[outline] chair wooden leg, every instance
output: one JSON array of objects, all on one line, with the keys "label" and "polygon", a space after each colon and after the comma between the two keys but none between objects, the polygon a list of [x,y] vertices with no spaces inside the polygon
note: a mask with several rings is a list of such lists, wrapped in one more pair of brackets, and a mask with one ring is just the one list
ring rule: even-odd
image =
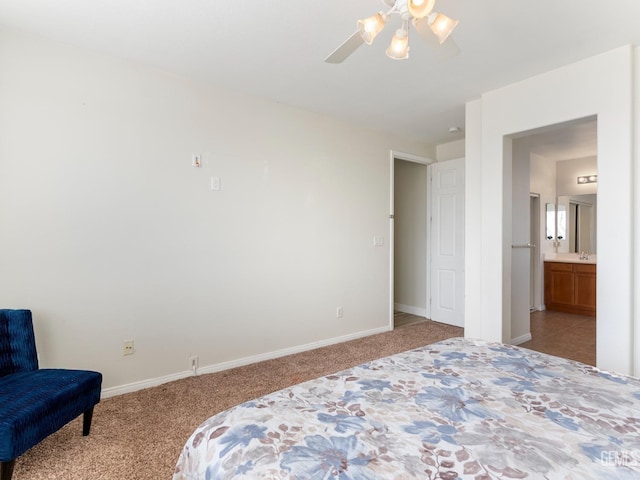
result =
[{"label": "chair wooden leg", "polygon": [[91,407],[90,409],[84,412],[83,417],[83,436],[85,436],[89,435],[91,426],[94,407]]},{"label": "chair wooden leg", "polygon": [[11,480],[15,463],[15,459],[5,462],[1,462],[0,473],[0,480]]}]

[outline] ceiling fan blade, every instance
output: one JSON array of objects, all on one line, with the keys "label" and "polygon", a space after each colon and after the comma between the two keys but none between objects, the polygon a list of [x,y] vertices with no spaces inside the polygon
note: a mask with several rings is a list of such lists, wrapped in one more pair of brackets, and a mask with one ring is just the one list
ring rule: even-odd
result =
[{"label": "ceiling fan blade", "polygon": [[332,63],[336,64],[341,63],[349,57],[358,47],[364,43],[364,41],[362,37],[358,31],[356,31],[336,49],[332,53],[326,57],[324,61],[328,63]]},{"label": "ceiling fan blade", "polygon": [[416,31],[424,42],[428,45],[438,59],[446,59],[454,57],[460,54],[460,50],[453,38],[449,37],[441,44],[439,42],[437,37],[431,30],[427,18],[422,19],[414,19],[412,23]]}]

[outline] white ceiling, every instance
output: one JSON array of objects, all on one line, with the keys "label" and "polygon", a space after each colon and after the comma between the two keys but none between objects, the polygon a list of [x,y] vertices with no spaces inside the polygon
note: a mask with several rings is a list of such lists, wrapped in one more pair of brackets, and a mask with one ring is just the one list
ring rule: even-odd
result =
[{"label": "white ceiling", "polygon": [[515,137],[524,139],[529,146],[530,152],[555,161],[559,161],[571,159],[579,159],[588,157],[597,156],[597,118],[586,118],[559,125],[550,126],[535,132],[525,132]]},{"label": "white ceiling", "polygon": [[463,137],[464,133],[447,134],[449,126],[464,126],[464,104],[485,92],[626,44],[640,45],[640,0],[535,0],[437,0],[436,9],[461,21],[452,36],[462,51],[457,57],[439,61],[417,36],[410,34],[411,56],[407,61],[392,61],[383,54],[397,25],[390,23],[371,46],[364,45],[342,64],[326,64],[322,60],[355,30],[355,21],[387,7],[378,0],[0,0],[0,26],[12,27],[150,64],[173,72],[378,129],[403,133],[435,144]]}]

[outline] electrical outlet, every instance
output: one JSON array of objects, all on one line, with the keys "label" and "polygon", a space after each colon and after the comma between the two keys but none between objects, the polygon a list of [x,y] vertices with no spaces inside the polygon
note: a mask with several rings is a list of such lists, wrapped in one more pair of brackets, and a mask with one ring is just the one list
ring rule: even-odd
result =
[{"label": "electrical outlet", "polygon": [[123,347],[123,355],[132,355],[134,352],[134,341],[132,340],[128,340],[130,341],[125,341]]},{"label": "electrical outlet", "polygon": [[195,374],[198,368],[199,361],[199,357],[197,356],[191,356],[190,359],[190,367],[191,369],[194,373]]},{"label": "electrical outlet", "polygon": [[336,318],[342,318],[343,316],[343,308],[344,307],[340,306],[336,308]]}]

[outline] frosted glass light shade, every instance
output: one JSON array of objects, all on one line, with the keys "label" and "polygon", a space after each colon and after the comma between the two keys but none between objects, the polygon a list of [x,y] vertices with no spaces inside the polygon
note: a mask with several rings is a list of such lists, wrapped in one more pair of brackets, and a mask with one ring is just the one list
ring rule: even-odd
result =
[{"label": "frosted glass light shade", "polygon": [[399,29],[396,33],[392,38],[391,42],[389,46],[386,51],[386,55],[390,58],[396,60],[408,59],[409,46],[408,43],[408,34],[406,30]]},{"label": "frosted glass light shade", "polygon": [[430,25],[431,30],[437,37],[440,44],[444,43],[444,42],[455,28],[458,24],[458,20],[452,19],[441,13],[437,13]]},{"label": "frosted glass light shade", "polygon": [[409,12],[412,17],[417,19],[426,17],[433,9],[435,4],[435,0],[407,0],[407,8]]},{"label": "frosted glass light shade", "polygon": [[372,44],[375,38],[385,26],[386,20],[386,16],[379,11],[378,13],[365,19],[357,21],[357,28],[365,43]]}]

